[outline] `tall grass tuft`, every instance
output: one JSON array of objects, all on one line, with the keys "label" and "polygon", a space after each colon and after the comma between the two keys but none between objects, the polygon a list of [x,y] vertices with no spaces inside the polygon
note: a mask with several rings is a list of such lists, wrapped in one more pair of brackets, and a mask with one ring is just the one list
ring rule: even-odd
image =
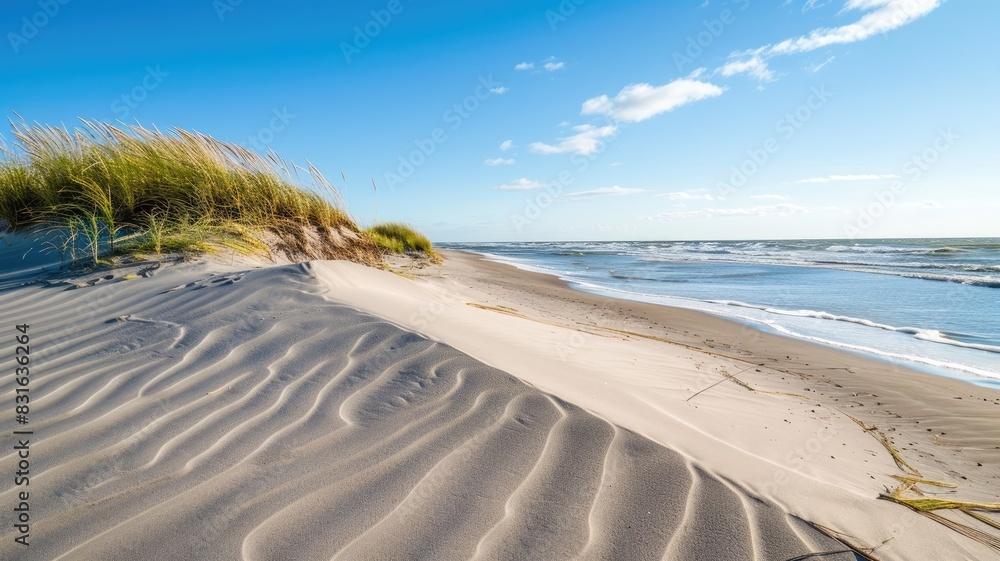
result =
[{"label": "tall grass tuft", "polygon": [[302,229],[349,231],[357,235],[347,237],[374,250],[375,245],[346,213],[340,194],[311,163],[304,168],[290,164],[272,151],[265,156],[199,133],[176,129],[168,132],[137,126],[118,126],[83,120],[82,126],[72,129],[12,122],[14,144],[0,149],[0,218],[13,231],[36,227],[56,229],[64,235],[63,250],[96,262],[103,255],[117,251],[153,251],[158,256],[171,251],[203,251],[218,243],[229,247],[264,248],[268,233],[302,240]]},{"label": "tall grass tuft", "polygon": [[408,225],[394,222],[376,225],[365,231],[375,244],[387,252],[400,254],[409,253],[423,253],[432,257],[434,253],[431,243],[427,237],[421,234]]}]

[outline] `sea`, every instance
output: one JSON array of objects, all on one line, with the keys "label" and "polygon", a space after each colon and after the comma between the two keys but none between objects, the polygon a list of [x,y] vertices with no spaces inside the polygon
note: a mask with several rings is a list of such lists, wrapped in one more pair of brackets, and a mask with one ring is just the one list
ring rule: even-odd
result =
[{"label": "sea", "polygon": [[441,243],[438,247],[470,251],[524,269],[556,275],[575,289],[614,297],[698,310],[753,325],[767,331],[877,357],[935,374],[949,376],[1000,389],[1000,238],[961,239],[785,240],[734,241]]}]

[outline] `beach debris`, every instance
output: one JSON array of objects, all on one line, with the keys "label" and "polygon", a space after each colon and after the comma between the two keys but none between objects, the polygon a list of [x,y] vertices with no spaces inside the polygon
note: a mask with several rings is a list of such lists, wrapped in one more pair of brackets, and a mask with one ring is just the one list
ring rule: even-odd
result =
[{"label": "beach debris", "polygon": [[[1000,529],[1000,522],[984,516],[981,511],[1000,513],[1000,503],[985,503],[925,497],[916,485],[921,484],[947,488],[957,488],[957,485],[929,480],[924,478],[892,475],[892,477],[900,481],[902,485],[879,495],[879,499],[890,501],[904,506],[967,537],[994,549],[1000,552],[1000,538],[935,513],[938,510],[955,510],[995,529]],[[903,497],[906,492],[915,493],[916,497]]]},{"label": "beach debris", "polygon": [[804,522],[818,531],[843,544],[857,555],[869,561],[880,561],[874,554],[874,552],[894,538],[888,538],[878,545],[873,547],[866,547],[858,545],[854,542],[858,539],[832,529],[810,521],[804,520]]}]

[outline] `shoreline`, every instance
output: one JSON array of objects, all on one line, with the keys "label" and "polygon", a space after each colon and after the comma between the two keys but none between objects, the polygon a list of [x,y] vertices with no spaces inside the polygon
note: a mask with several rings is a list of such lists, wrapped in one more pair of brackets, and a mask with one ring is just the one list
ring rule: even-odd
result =
[{"label": "shoreline", "polygon": [[[1000,373],[984,371],[977,367],[956,363],[950,363],[917,355],[902,355],[891,351],[835,341],[793,332],[789,329],[770,326],[763,322],[749,317],[675,303],[687,301],[702,304],[716,304],[763,311],[766,307],[739,301],[705,300],[693,297],[636,292],[588,283],[564,276],[559,271],[547,271],[542,268],[488,253],[482,253],[468,249],[445,249],[446,252],[456,252],[474,255],[484,260],[513,267],[520,270],[556,278],[568,288],[581,292],[603,296],[614,299],[645,303],[672,308],[688,310],[751,327],[772,334],[837,350],[875,360],[897,365],[902,368],[955,379],[995,389],[1000,389]],[[871,326],[870,320],[839,316],[836,320]],[[912,328],[900,328],[889,326],[878,326],[886,329],[899,331]],[[822,311],[815,314],[833,315]],[[822,240],[834,242],[839,240]]]},{"label": "shoreline", "polygon": [[[974,375],[957,371],[952,375],[940,374],[897,360],[846,347],[818,342],[770,330],[750,320],[717,315],[707,311],[608,295],[600,292],[583,290],[572,287],[573,281],[565,279],[558,274],[523,267],[471,251],[446,249],[441,251],[448,259],[456,259],[464,265],[471,260],[479,267],[499,278],[504,275],[516,277],[517,282],[526,280],[533,291],[544,286],[548,294],[563,297],[562,290],[589,297],[583,300],[620,302],[623,309],[628,310],[633,318],[641,320],[649,314],[649,310],[661,310],[665,317],[689,323],[693,327],[703,326],[703,330],[731,331],[738,330],[742,335],[752,332],[748,339],[755,345],[734,343],[707,344],[705,338],[700,338],[695,334],[673,331],[669,342],[712,352],[720,346],[730,345],[734,349],[746,351],[769,360],[776,360],[778,353],[773,352],[753,353],[754,349],[774,340],[783,341],[788,345],[802,347],[801,354],[806,354],[819,352],[825,356],[845,355],[860,363],[875,365],[877,370],[886,370],[914,375],[924,382],[935,379],[955,381],[958,385],[945,384],[954,391],[960,394],[962,385],[996,391],[1000,388],[971,381]],[[650,319],[641,327],[649,329]],[[511,288],[498,282],[496,287]],[[415,275],[426,278],[432,275],[419,274]],[[660,323],[653,321],[654,327]]]}]

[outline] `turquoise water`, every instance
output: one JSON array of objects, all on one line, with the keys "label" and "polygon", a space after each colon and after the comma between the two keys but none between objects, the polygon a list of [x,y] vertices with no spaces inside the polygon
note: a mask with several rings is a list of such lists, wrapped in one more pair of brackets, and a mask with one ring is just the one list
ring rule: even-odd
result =
[{"label": "turquoise water", "polygon": [[766,330],[878,356],[939,374],[954,376],[1000,388],[1000,239],[926,239],[661,242],[569,242],[441,244],[445,248],[469,250],[528,269],[557,274],[578,289],[618,297],[697,309],[757,325]]}]

